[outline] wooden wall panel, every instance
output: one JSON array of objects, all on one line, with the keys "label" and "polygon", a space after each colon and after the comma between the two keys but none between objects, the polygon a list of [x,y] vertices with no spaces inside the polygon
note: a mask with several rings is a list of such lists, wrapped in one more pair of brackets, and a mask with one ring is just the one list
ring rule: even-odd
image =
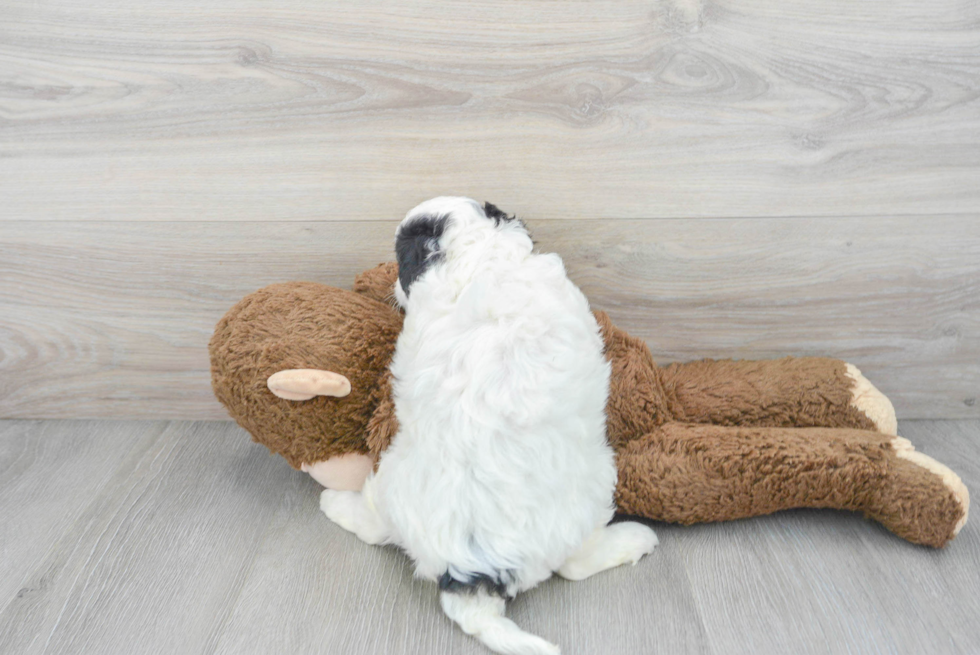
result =
[{"label": "wooden wall panel", "polygon": [[[894,401],[900,417],[978,417],[980,407],[980,215],[888,218],[564,221],[528,219],[541,249],[559,252],[595,307],[607,310],[618,324],[648,341],[658,361],[681,361],[706,357],[760,358],[787,355],[835,355],[855,363]],[[0,222],[0,417],[71,417],[222,418],[224,412],[210,394],[206,345],[216,320],[243,295],[266,284],[300,278],[348,288],[355,273],[390,258],[394,222]]]},{"label": "wooden wall panel", "polygon": [[100,220],[235,221],[395,219],[426,197],[450,193],[486,199],[523,214],[552,218],[742,217],[920,215],[977,211],[980,189],[980,3],[964,0],[897,0],[886,2],[726,0],[455,2],[451,11],[435,0],[392,3],[310,0],[140,3],[6,0],[0,11],[0,220]]},{"label": "wooden wall panel", "polygon": [[207,387],[205,345],[216,318],[243,294],[272,281],[309,278],[345,287],[355,272],[389,257],[393,221],[421,199],[448,192],[488,199],[531,220],[542,244],[564,254],[574,278],[625,327],[645,337],[662,360],[718,356],[757,357],[785,354],[835,354],[852,359],[895,398],[902,416],[977,416],[980,147],[980,4],[963,0],[868,2],[785,0],[524,1],[471,0],[455,3],[321,0],[126,3],[7,0],[0,13],[0,416],[221,417]]}]

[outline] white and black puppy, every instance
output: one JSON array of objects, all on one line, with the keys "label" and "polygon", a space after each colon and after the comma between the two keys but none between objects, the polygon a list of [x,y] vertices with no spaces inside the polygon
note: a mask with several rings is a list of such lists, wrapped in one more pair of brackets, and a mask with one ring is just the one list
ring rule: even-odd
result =
[{"label": "white and black puppy", "polygon": [[524,224],[489,204],[484,207],[467,198],[440,197],[426,202],[409,212],[396,233],[396,252],[400,269],[395,295],[407,314],[391,366],[399,431],[360,493],[324,490],[320,506],[329,518],[369,543],[397,543],[415,562],[417,575],[439,582],[443,611],[466,631],[500,653],[558,653],[557,646],[525,632],[504,617],[505,599],[546,580],[554,571],[573,580],[643,557],[658,543],[653,531],[637,522],[607,525],[613,514],[617,468],[604,429],[610,370],[597,323],[582,292],[567,278],[561,259],[555,254],[537,254]]}]

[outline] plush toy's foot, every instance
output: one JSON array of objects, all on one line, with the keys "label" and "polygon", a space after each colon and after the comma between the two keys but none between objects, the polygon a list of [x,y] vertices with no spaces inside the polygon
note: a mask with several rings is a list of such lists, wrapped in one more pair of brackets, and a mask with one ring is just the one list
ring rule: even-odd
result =
[{"label": "plush toy's foot", "polygon": [[890,400],[868,381],[854,365],[846,362],[846,373],[849,378],[854,381],[852,406],[863,412],[875,425],[879,432],[892,436],[897,435],[897,421],[894,408]]},{"label": "plush toy's foot", "polygon": [[[915,450],[910,441],[901,437],[891,439],[890,445],[896,459],[889,469],[891,482],[881,496],[885,501],[883,509],[868,513],[902,537],[910,531],[918,537],[916,541],[939,547],[958,534],[967,521],[970,500],[967,487],[953,471],[933,458]],[[924,503],[923,498],[931,498],[932,502]]]},{"label": "plush toy's foot", "polygon": [[650,528],[638,522],[622,522],[596,529],[577,552],[567,559],[557,572],[561,576],[570,580],[579,581],[598,573],[627,563],[636,564],[643,556],[652,552],[659,542],[655,532]]},{"label": "plush toy's foot", "polygon": [[298,401],[308,400],[319,395],[325,396],[342,397],[347,396],[351,390],[351,384],[345,376],[329,371],[314,369],[289,369],[279,371],[268,378],[267,385],[271,392],[282,399]]}]

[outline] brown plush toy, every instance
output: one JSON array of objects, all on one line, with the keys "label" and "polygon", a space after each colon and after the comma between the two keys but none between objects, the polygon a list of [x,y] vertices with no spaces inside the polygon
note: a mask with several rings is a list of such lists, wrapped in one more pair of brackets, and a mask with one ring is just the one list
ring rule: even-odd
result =
[{"label": "brown plush toy", "polygon": [[[969,493],[957,475],[898,436],[892,404],[849,363],[825,358],[790,358],[768,361],[705,361],[657,367],[646,344],[615,327],[604,312],[596,312],[612,368],[607,415],[607,438],[617,454],[619,477],[615,498],[620,513],[685,524],[750,517],[790,508],[833,508],[860,511],[910,542],[942,548],[968,520]],[[233,418],[261,443],[326,486],[339,489],[358,489],[398,429],[387,371],[403,318],[390,301],[398,266],[388,262],[359,275],[352,291],[306,282],[272,285],[245,297],[218,322],[210,345],[213,390]]]}]

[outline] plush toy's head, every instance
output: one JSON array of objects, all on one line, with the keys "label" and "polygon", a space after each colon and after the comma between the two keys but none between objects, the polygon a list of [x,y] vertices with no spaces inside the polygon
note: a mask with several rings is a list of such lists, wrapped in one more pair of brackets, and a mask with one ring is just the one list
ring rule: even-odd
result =
[{"label": "plush toy's head", "polygon": [[[213,390],[233,418],[259,442],[283,456],[293,467],[351,453],[367,453],[368,425],[388,390],[382,383],[402,324],[402,316],[390,306],[361,294],[315,283],[297,282],[269,286],[246,297],[231,309],[217,325],[210,346]],[[344,397],[317,397],[301,403],[276,397],[267,387],[267,378],[281,370],[313,367],[337,373],[349,379],[352,391]]]}]

